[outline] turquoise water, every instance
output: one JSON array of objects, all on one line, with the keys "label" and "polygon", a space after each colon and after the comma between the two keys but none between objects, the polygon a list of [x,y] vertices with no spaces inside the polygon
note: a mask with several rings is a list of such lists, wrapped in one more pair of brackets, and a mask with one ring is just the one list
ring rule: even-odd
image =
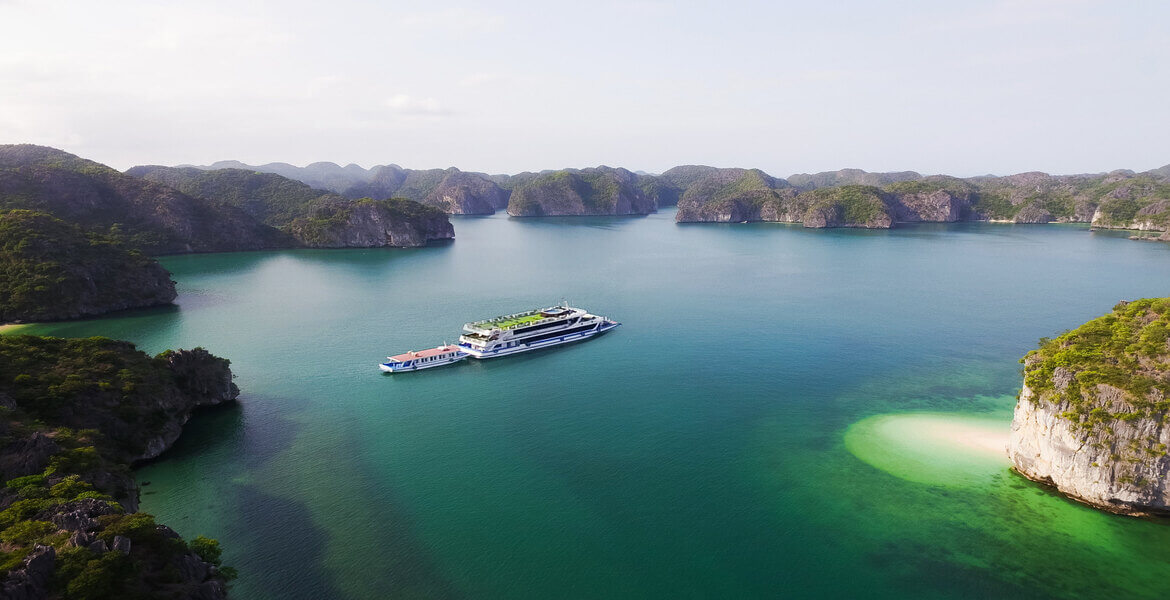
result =
[{"label": "turquoise water", "polygon": [[[809,230],[783,225],[677,225],[669,211],[644,218],[510,219],[504,216],[456,219],[457,242],[418,250],[297,251],[166,257],[180,287],[179,308],[130,313],[116,318],[35,327],[38,333],[127,337],[148,351],[199,345],[231,359],[243,393],[240,405],[194,418],[173,451],[140,471],[144,507],[186,536],[207,535],[223,541],[226,561],[242,573],[233,590],[238,598],[354,598],[1071,597],[1156,597],[1170,579],[1170,526],[1103,514],[1068,501],[993,465],[976,486],[907,480],[856,458],[842,441],[849,426],[873,415],[909,412],[956,413],[1001,419],[1006,431],[1019,379],[1017,360],[1038,340],[1108,311],[1119,299],[1170,295],[1170,245],[1138,242],[1073,226],[923,225],[889,231]],[[625,323],[595,341],[515,357],[392,376],[376,371],[382,356],[454,340],[462,323],[564,299]]]}]

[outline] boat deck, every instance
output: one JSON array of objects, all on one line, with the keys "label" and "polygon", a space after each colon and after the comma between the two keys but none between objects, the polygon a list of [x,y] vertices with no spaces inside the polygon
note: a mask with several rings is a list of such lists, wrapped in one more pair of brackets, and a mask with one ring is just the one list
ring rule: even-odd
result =
[{"label": "boat deck", "polygon": [[538,311],[534,314],[521,316],[502,317],[475,324],[484,327],[497,327],[501,329],[510,329],[545,319]]},{"label": "boat deck", "polygon": [[420,351],[413,351],[393,356],[387,358],[392,361],[400,362],[430,357],[446,353],[460,350],[456,345],[447,345]]}]

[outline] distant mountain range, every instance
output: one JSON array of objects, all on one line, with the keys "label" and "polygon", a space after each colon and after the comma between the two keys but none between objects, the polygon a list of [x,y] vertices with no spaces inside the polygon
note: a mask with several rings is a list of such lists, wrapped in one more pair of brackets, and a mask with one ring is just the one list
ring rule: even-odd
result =
[{"label": "distant mountain range", "polygon": [[988,220],[1020,223],[1083,222],[1102,227],[1166,231],[1170,222],[1170,165],[1141,173],[1125,170],[1097,174],[1057,175],[1033,172],[1007,176],[952,177],[943,175],[925,176],[913,171],[875,173],[851,169],[777,178],[755,169],[678,166],[658,175],[607,167],[494,175],[449,169],[411,170],[393,164],[370,168],[321,162],[302,167],[281,163],[253,166],[233,161],[223,161],[197,169],[235,168],[282,175],[348,198],[409,198],[453,214],[490,214],[504,207],[511,216],[603,215],[646,214],[665,206],[678,205],[678,222],[722,222],[767,221],[802,223],[809,227],[892,227],[898,223]]},{"label": "distant mountain range", "polygon": [[757,169],[678,166],[658,175],[607,167],[492,175],[449,169],[412,170],[389,164],[368,169],[322,162],[300,167],[277,162],[257,167],[229,160],[205,167],[137,166],[124,173],[56,149],[31,145],[0,145],[0,320],[67,318],[171,301],[175,292],[165,272],[149,255],[304,247],[418,246],[455,236],[448,214],[491,214],[501,209],[516,217],[575,215],[643,215],[677,203],[676,222],[789,222],[811,227],[895,227],[898,223],[992,220],[1020,223],[1083,222],[1103,227],[1165,232],[1170,228],[1170,165],[1142,173],[1115,171],[1103,174],[1054,176],[1042,173],[963,178],[907,172],[871,173],[854,169],[777,178]]}]

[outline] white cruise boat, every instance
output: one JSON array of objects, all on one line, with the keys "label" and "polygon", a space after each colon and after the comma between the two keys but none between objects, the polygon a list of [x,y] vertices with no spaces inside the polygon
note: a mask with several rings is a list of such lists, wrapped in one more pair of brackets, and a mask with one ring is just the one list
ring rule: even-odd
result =
[{"label": "white cruise boat", "polygon": [[467,358],[468,354],[455,345],[446,345],[420,351],[411,351],[406,353],[388,357],[387,362],[379,364],[380,370],[391,373],[413,371],[456,363]]},{"label": "white cruise boat", "polygon": [[459,349],[474,358],[482,359],[508,355],[583,340],[617,327],[620,323],[589,313],[582,309],[561,305],[464,324],[464,333],[459,339]]}]

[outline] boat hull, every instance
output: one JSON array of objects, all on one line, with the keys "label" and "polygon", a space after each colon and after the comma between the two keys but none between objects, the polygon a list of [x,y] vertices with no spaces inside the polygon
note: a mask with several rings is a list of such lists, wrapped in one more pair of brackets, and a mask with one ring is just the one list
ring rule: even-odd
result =
[{"label": "boat hull", "polygon": [[550,338],[530,343],[522,343],[514,347],[491,350],[478,350],[465,343],[460,344],[460,350],[477,359],[485,359],[506,356],[585,340],[599,335],[619,326],[621,324],[613,321],[603,321],[597,328]]},{"label": "boat hull", "polygon": [[460,362],[469,357],[466,354],[446,360],[417,365],[403,366],[392,363],[383,363],[379,364],[380,370],[387,373],[398,373],[415,371],[448,365]]}]

